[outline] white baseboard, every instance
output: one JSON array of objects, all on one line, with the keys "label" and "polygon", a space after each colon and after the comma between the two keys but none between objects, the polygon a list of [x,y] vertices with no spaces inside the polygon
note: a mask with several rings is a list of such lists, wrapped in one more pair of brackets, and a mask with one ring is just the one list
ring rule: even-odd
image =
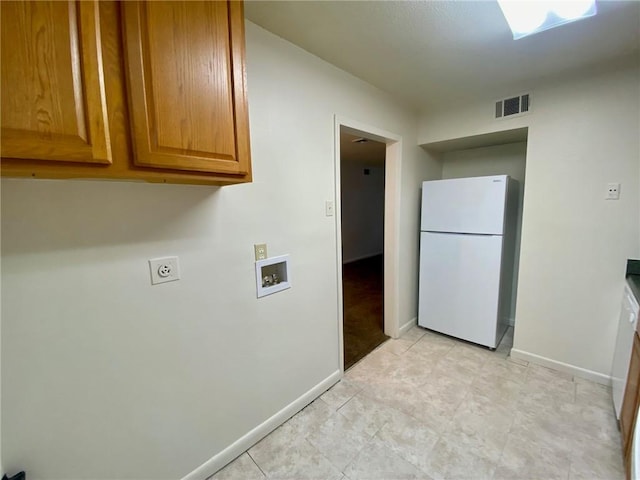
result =
[{"label": "white baseboard", "polygon": [[565,363],[524,351],[512,348],[510,354],[512,358],[528,361],[532,363],[560,371],[607,386],[611,386],[611,376]]},{"label": "white baseboard", "polygon": [[342,373],[338,370],[333,373],[325,379],[288,405],[261,424],[253,429],[184,477],[182,480],[203,480],[208,478],[254,445],[314,400],[340,380]]},{"label": "white baseboard", "polygon": [[399,337],[400,337],[413,327],[417,325],[417,317],[415,317],[400,327],[398,333]]}]

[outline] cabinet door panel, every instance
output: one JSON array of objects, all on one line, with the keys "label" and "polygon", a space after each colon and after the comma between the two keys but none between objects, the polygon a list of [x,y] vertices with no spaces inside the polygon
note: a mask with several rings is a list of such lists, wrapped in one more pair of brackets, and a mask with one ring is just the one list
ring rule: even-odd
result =
[{"label": "cabinet door panel", "polygon": [[633,346],[626,385],[620,416],[620,424],[622,436],[623,452],[628,453],[634,425],[636,421],[636,415],[638,407],[638,396],[640,385],[640,339],[637,333],[634,336]]},{"label": "cabinet door panel", "polygon": [[[136,165],[152,167],[242,175],[249,173],[248,132],[248,126],[245,103],[244,69],[236,66],[244,55],[242,39],[243,31],[237,32],[237,17],[242,18],[242,8],[234,2],[164,2],[123,2],[127,65]],[[241,49],[234,53],[237,41]]]},{"label": "cabinet door panel", "polygon": [[2,104],[2,156],[8,158],[63,161],[110,164],[112,160],[103,79],[100,31],[98,24],[98,6],[96,2],[26,2],[2,1],[1,6]]}]

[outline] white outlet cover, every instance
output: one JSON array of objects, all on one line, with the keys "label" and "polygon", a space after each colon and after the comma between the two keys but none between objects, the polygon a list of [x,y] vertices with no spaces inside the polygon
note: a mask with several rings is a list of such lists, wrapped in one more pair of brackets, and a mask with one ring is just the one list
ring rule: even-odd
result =
[{"label": "white outlet cover", "polygon": [[178,257],[175,256],[171,257],[162,257],[148,260],[149,264],[152,285],[179,280],[180,278],[180,273]]},{"label": "white outlet cover", "polygon": [[267,254],[267,244],[265,243],[263,244],[254,244],[254,248],[255,258],[256,262],[258,260],[266,259],[268,255]]},{"label": "white outlet cover", "polygon": [[608,183],[607,186],[607,190],[606,199],[611,200],[618,200],[620,197],[620,192],[621,184],[619,183]]}]

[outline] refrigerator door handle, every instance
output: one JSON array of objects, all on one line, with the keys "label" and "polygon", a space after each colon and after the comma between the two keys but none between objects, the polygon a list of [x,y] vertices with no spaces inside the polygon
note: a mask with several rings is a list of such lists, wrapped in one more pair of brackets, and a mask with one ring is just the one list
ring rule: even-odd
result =
[{"label": "refrigerator door handle", "polygon": [[500,234],[478,233],[458,232],[439,231],[427,230],[422,231],[426,233],[431,233],[447,235],[462,235],[473,236],[494,237],[500,237],[504,236]]}]

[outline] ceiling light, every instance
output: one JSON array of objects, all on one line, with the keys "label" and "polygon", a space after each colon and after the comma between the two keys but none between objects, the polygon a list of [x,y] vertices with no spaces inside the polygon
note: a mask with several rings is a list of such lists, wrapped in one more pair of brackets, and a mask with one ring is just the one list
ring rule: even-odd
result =
[{"label": "ceiling light", "polygon": [[497,0],[500,7],[513,33],[513,38],[516,39],[584,18],[596,15],[596,7],[595,0]]}]

